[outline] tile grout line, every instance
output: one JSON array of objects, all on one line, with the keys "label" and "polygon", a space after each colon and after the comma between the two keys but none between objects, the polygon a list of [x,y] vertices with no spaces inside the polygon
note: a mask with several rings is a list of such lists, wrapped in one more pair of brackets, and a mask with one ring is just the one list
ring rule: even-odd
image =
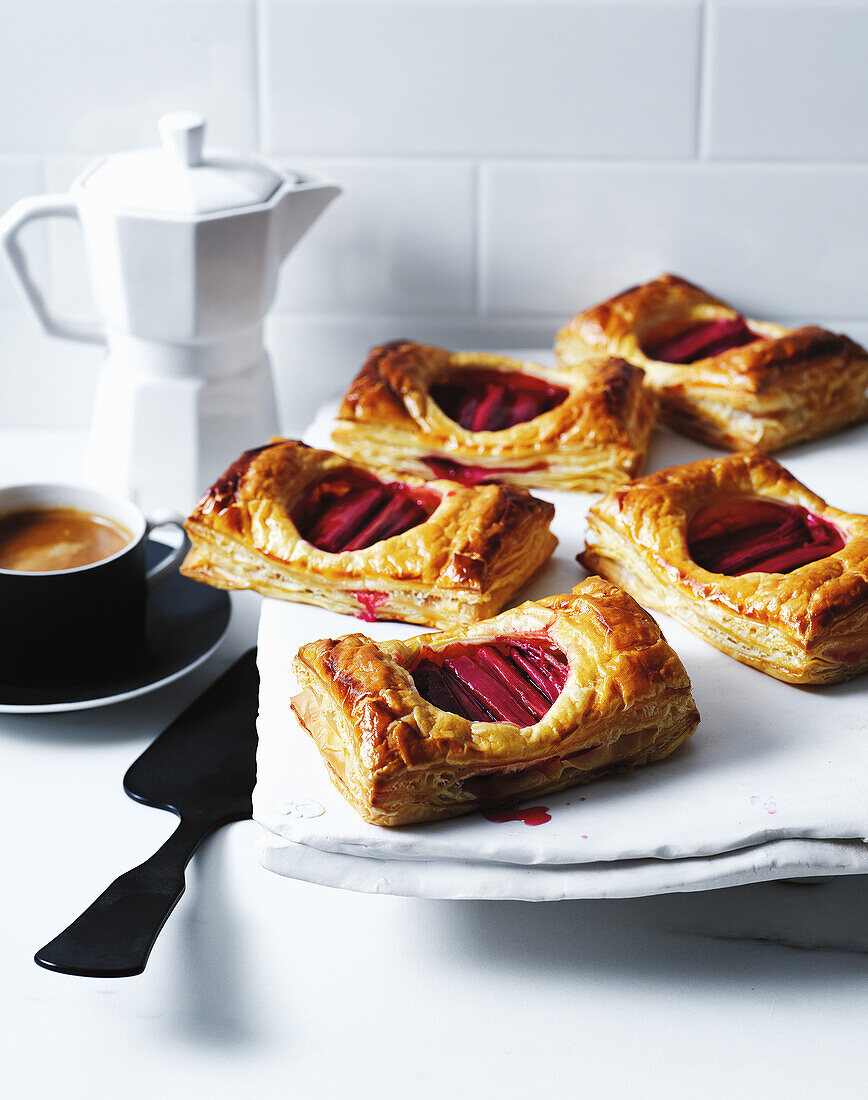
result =
[{"label": "tile grout line", "polygon": [[[422,164],[434,162],[446,165],[476,163],[483,167],[523,167],[611,169],[682,169],[713,170],[719,167],[731,168],[823,171],[846,171],[863,172],[868,170],[868,160],[851,159],[776,157],[724,156],[698,161],[695,156],[658,158],[605,157],[564,155],[490,154],[476,162],[470,153],[412,152],[335,152],[322,149],[316,151],[297,149],[287,152],[278,145],[271,150],[271,156],[313,161],[320,159],[339,163]],[[0,165],[38,162],[44,164],[53,159],[90,161],[107,154],[105,147],[88,150],[83,148],[62,150],[48,149],[25,152],[11,150],[0,153]],[[261,121],[266,117],[263,70],[268,67],[261,62],[257,65],[260,89],[256,99],[262,99],[262,108],[257,114],[261,139],[266,128]]]},{"label": "tile grout line", "polygon": [[[638,158],[607,158],[546,155],[530,156],[523,154],[495,154],[486,156],[479,163],[481,167],[523,167],[613,169],[694,169],[702,171],[714,171],[718,166],[723,168],[837,171],[867,171],[868,163],[864,160],[848,160],[775,158],[723,157],[700,161],[694,156],[660,159]],[[387,164],[391,162],[401,165],[435,163],[449,165],[475,163],[471,154],[376,152],[343,153],[297,150],[287,153],[276,147],[269,154],[278,158],[292,157],[299,161],[325,160],[344,163]],[[60,154],[70,156],[83,154]]]},{"label": "tile grout line", "polygon": [[536,324],[550,324],[564,320],[564,311],[549,313],[517,313],[507,312],[480,314],[448,312],[434,313],[380,310],[373,312],[317,311],[303,312],[274,309],[269,314],[269,319],[295,323],[334,324],[364,324],[406,320],[412,322],[462,326],[476,323],[521,326]]},{"label": "tile grout line", "polygon": [[256,149],[261,155],[264,151],[263,138],[266,129],[265,122],[265,56],[263,27],[264,21],[263,0],[253,0],[252,16],[253,26],[253,55],[252,59],[253,65],[254,113],[255,120],[254,127]]},{"label": "tile grout line", "polygon": [[[379,310],[370,312],[334,311],[296,311],[276,309],[269,315],[284,320],[325,324],[336,323],[367,323],[371,321],[407,320],[460,325],[468,323],[527,325],[536,323],[551,324],[565,319],[564,311],[536,312],[493,311],[482,314],[461,314],[453,312],[428,313],[424,312]],[[868,324],[868,315],[839,317],[831,316],[827,313],[819,313],[813,316],[813,321],[806,319],[806,314],[786,315],[779,313],[765,315],[762,319],[787,326],[794,326],[812,323],[827,325],[859,325]]]},{"label": "tile grout line", "polygon": [[487,269],[485,265],[485,257],[488,251],[488,190],[487,161],[478,161],[476,165],[476,180],[475,197],[476,201],[475,246],[475,317],[480,318],[486,317],[488,312],[488,298]]},{"label": "tile grout line", "polygon": [[698,83],[696,97],[697,126],[696,141],[697,161],[702,162],[710,160],[710,122],[711,82],[712,78],[710,58],[711,40],[710,26],[711,14],[711,0],[704,0],[701,13],[700,29]]},{"label": "tile grout line", "polygon": [[481,274],[481,240],[482,228],[480,182],[482,169],[480,161],[475,161],[473,165],[473,216],[472,220],[473,236],[472,262],[473,266],[473,307],[470,315],[476,317],[480,316],[482,297]]}]

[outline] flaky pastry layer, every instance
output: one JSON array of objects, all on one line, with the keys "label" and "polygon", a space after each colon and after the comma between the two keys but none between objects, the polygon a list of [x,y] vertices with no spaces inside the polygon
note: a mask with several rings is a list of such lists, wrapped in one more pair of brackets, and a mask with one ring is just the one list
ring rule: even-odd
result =
[{"label": "flaky pastry layer", "polygon": [[[439,348],[401,340],[374,348],[344,398],[333,433],[335,448],[352,458],[424,478],[433,477],[424,459],[431,456],[468,466],[490,469],[498,482],[530,487],[584,491],[603,490],[626,480],[642,468],[656,412],[656,398],[644,384],[642,371],[621,360],[598,357],[555,371],[530,363],[488,353],[452,353]],[[430,395],[430,387],[449,374],[475,368],[507,373],[516,371],[567,389],[566,400],[532,419],[498,431],[470,431],[451,419]]]},{"label": "flaky pastry layer", "polygon": [[[591,571],[609,578],[647,607],[668,613],[721,651],[776,678],[792,683],[823,684],[851,678],[868,669],[868,517],[835,509],[805,487],[774,460],[756,451],[668,468],[610,493],[589,510],[585,552],[578,559]],[[706,571],[691,559],[687,531],[694,516],[713,502],[742,496],[763,498],[798,505],[836,526],[847,539],[842,550],[783,574],[753,572],[734,577]]]},{"label": "flaky pastry layer", "polygon": [[[204,495],[185,525],[193,545],[181,569],[185,575],[220,588],[250,589],[271,597],[308,603],[370,619],[400,620],[439,627],[482,619],[497,612],[550,556],[558,542],[549,529],[555,508],[521,489],[501,486],[464,487],[445,480],[424,484],[438,499],[435,509],[423,523],[362,549],[330,554],[302,538],[291,515],[324,476],[355,468],[345,457],[291,440],[274,439],[267,446],[245,453]],[[423,483],[406,478],[401,480],[412,488]],[[387,482],[390,475],[380,469],[378,477]]]},{"label": "flaky pastry layer", "polygon": [[681,433],[711,444],[735,450],[755,447],[770,451],[823,436],[868,417],[868,353],[849,338],[815,326],[795,329],[747,318],[748,328],[763,339],[688,364],[669,363],[649,358],[642,349],[696,323],[739,317],[733,308],[694,285],[674,275],[665,274],[650,282],[630,289],[574,317],[557,335],[555,349],[560,363],[570,367],[602,354],[619,356],[644,370],[647,382],[660,396],[660,417]]},{"label": "flaky pastry layer", "polygon": [[[360,634],[310,642],[301,648],[293,664],[302,690],[292,701],[294,711],[317,745],[339,790],[367,822],[390,826],[456,816],[486,805],[507,803],[588,781],[608,772],[630,768],[668,755],[694,732],[699,720],[686,671],[651,617],[629,596],[601,578],[590,578],[570,593],[523,605],[482,623],[403,641],[375,642]],[[437,651],[457,642],[475,642],[528,634],[545,636],[561,648],[569,662],[569,674],[561,695],[537,724],[522,728],[507,722],[476,722],[434,706],[418,693],[410,671],[423,646]]]}]

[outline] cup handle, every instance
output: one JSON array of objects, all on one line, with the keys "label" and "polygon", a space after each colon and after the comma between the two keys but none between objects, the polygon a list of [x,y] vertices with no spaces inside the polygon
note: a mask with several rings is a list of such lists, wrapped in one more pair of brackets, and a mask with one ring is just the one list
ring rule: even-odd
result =
[{"label": "cup handle", "polygon": [[178,513],[159,514],[153,518],[146,520],[146,538],[155,529],[166,526],[173,526],[180,530],[182,538],[181,544],[159,563],[147,572],[146,577],[147,586],[150,591],[176,569],[187,552],[189,545],[184,528],[184,518]]}]

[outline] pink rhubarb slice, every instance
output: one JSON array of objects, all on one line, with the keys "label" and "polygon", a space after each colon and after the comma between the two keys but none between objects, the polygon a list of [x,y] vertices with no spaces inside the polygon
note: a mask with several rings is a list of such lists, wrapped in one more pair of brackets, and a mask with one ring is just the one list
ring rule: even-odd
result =
[{"label": "pink rhubarb slice", "polygon": [[347,468],[324,478],[312,487],[305,498],[293,512],[292,519],[302,537],[316,547],[331,553],[363,549],[417,526],[429,517],[439,502],[438,495],[427,489],[415,490],[400,482],[385,483],[363,469]]},{"label": "pink rhubarb slice", "polygon": [[503,372],[480,367],[462,369],[444,377],[433,384],[430,389],[431,397],[450,418],[469,431],[500,431],[535,418],[562,403],[568,395],[568,389],[540,378],[515,371]]},{"label": "pink rhubarb slice", "polygon": [[702,322],[660,342],[653,342],[643,347],[643,352],[649,359],[677,364],[689,364],[753,342],[763,338],[751,330],[741,315],[734,317]]},{"label": "pink rhubarb slice", "polygon": [[688,543],[691,556],[696,563],[710,572],[736,576],[751,572],[787,573],[801,566],[828,556],[843,548],[846,538],[835,525],[799,505],[769,499],[751,498],[735,498],[710,504],[695,516],[688,531]]},{"label": "pink rhubarb slice", "polygon": [[376,610],[388,601],[388,593],[369,590],[361,590],[349,592],[360,605],[360,609],[355,613],[356,617],[366,622],[376,622],[378,617]]},{"label": "pink rhubarb slice", "polygon": [[545,636],[498,638],[487,643],[454,643],[439,651],[424,647],[416,663],[410,670],[419,693],[435,706],[474,721],[505,721],[524,727],[534,724],[543,718],[562,691],[569,674],[569,665],[564,653]]}]

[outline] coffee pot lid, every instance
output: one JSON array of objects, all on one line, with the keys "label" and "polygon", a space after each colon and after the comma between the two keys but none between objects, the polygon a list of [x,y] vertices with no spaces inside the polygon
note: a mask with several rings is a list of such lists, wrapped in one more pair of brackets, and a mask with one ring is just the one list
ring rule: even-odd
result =
[{"label": "coffee pot lid", "polygon": [[296,181],[297,177],[284,175],[260,160],[234,152],[204,150],[205,118],[194,111],[177,111],[163,115],[159,121],[161,147],[137,150],[109,156],[88,170],[79,182],[94,196],[117,208],[183,216],[204,215],[267,202],[282,184]]}]

